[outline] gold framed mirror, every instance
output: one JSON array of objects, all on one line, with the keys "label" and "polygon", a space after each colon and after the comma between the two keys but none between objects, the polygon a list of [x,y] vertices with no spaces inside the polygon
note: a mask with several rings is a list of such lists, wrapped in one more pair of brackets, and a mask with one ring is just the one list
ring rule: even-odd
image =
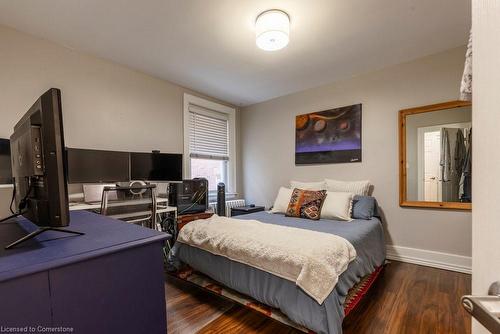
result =
[{"label": "gold framed mirror", "polygon": [[407,109],[399,110],[399,149],[400,175],[399,179],[400,201],[400,206],[407,207],[435,208],[471,210],[472,206],[472,196],[471,191],[472,175],[471,171],[472,161],[472,103],[465,101],[453,101]]}]

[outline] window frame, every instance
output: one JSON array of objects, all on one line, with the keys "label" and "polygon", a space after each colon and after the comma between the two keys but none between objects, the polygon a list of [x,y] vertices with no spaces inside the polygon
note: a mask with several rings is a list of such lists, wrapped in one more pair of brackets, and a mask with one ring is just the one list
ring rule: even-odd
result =
[{"label": "window frame", "polygon": [[[189,179],[191,178],[191,161],[189,143],[189,106],[192,105],[228,115],[229,159],[227,163],[227,175],[226,194],[237,196],[237,187],[236,182],[237,178],[236,173],[236,109],[199,97],[184,92],[183,108],[184,155],[184,178]],[[215,191],[211,191],[209,195],[215,195]]]}]

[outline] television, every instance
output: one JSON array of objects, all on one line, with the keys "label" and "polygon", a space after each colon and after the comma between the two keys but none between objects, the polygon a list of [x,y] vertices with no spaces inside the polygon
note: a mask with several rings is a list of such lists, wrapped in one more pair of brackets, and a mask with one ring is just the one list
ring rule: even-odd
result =
[{"label": "television", "polygon": [[130,153],[130,162],[131,180],[137,180],[162,182],[182,182],[182,154],[158,153]]},{"label": "television", "polygon": [[12,184],[12,174],[11,163],[10,144],[10,140],[6,139],[0,138],[0,184]]},{"label": "television", "polygon": [[18,212],[12,216],[22,215],[41,228],[25,237],[5,247],[11,248],[47,230],[52,230],[76,234],[84,234],[61,228],[69,226],[70,220],[64,154],[64,139],[61,100],[61,90],[52,87],[39,98],[14,127],[14,132],[10,138],[12,172],[14,184],[14,199]]},{"label": "television", "polygon": [[130,180],[129,161],[130,157],[128,152],[124,152],[100,150],[86,149],[67,148],[66,153],[68,176],[68,183],[73,184],[127,182]]}]

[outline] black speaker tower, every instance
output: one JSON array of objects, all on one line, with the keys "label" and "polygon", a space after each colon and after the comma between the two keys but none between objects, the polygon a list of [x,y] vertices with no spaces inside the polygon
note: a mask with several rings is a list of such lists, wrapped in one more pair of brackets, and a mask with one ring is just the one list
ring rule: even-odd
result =
[{"label": "black speaker tower", "polygon": [[218,183],[217,188],[217,215],[221,216],[225,216],[226,214],[225,195],[225,184],[223,183]]}]

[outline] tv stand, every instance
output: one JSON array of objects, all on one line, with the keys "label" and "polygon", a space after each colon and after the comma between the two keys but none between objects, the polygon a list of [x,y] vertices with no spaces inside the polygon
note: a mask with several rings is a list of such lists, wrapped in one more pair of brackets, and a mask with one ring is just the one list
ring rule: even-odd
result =
[{"label": "tv stand", "polygon": [[77,235],[84,235],[84,233],[65,229],[64,228],[52,227],[42,227],[34,231],[12,243],[6,246],[5,249],[10,249],[24,242],[34,238],[35,237],[47,231],[55,231],[72,234]]}]

